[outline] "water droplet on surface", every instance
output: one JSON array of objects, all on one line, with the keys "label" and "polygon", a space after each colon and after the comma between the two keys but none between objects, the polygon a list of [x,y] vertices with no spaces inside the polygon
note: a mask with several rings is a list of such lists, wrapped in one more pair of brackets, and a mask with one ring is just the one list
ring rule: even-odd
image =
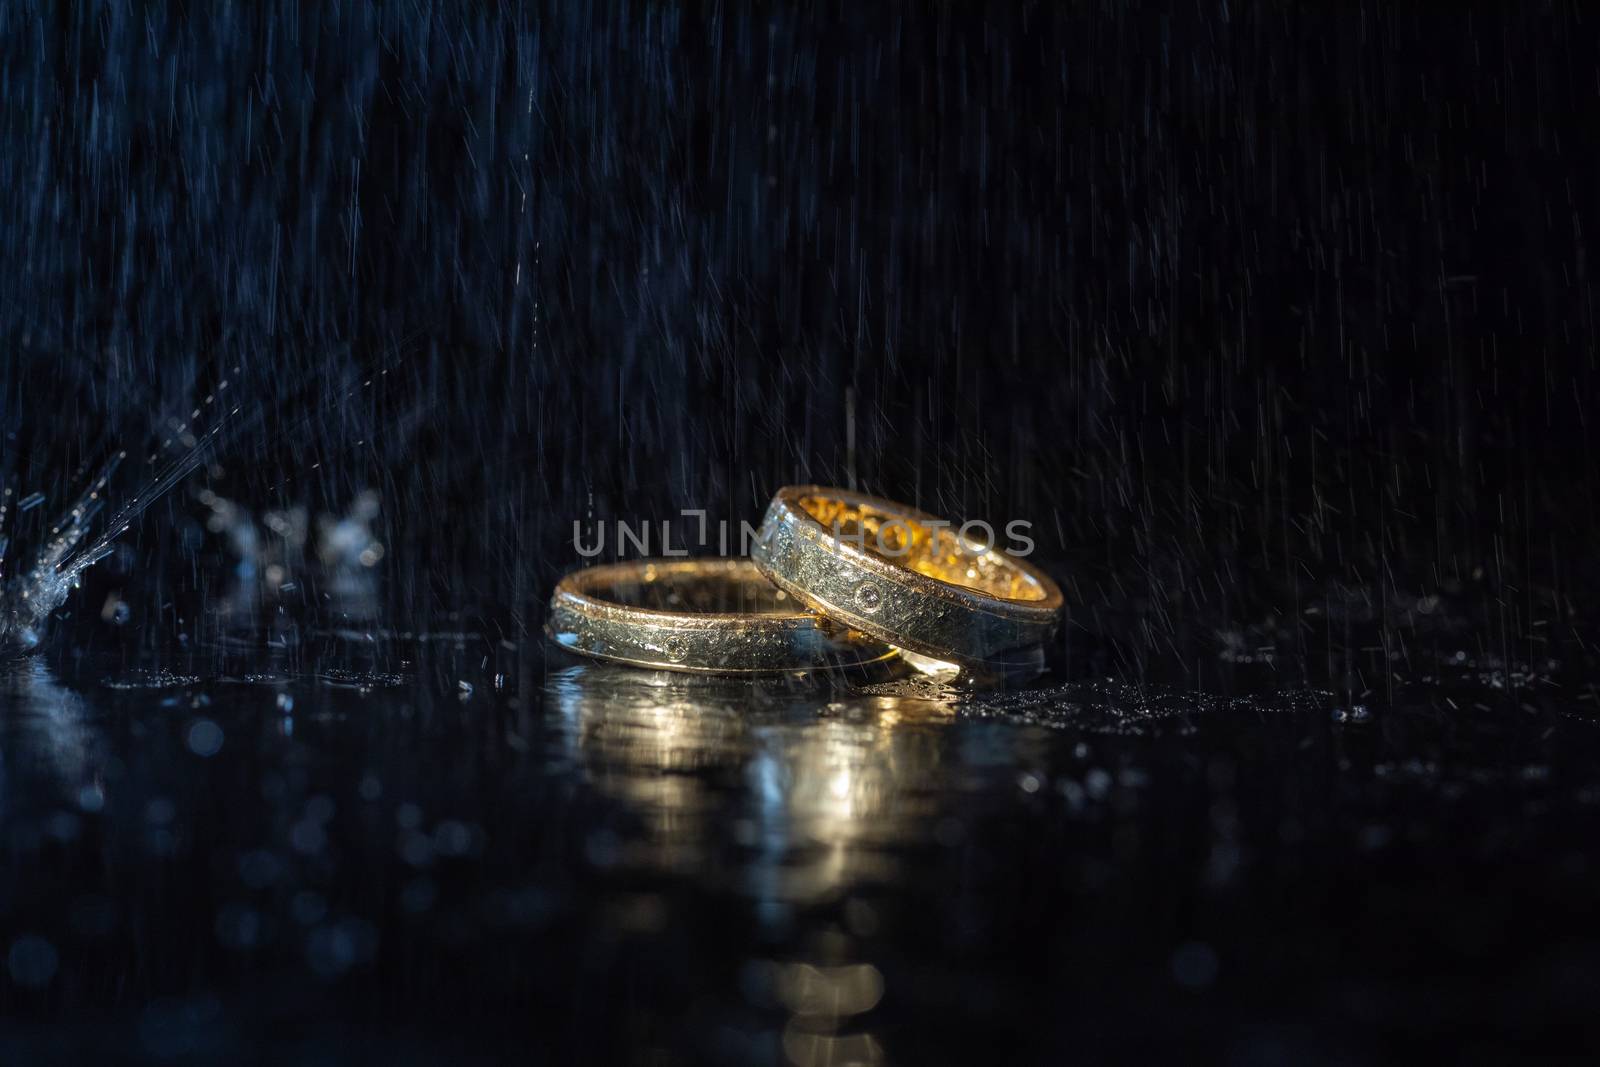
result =
[{"label": "water droplet on surface", "polygon": [[187,745],[193,754],[206,758],[216,755],[223,745],[224,733],[220,726],[210,719],[200,718],[191,723],[187,733]]},{"label": "water droplet on surface", "polygon": [[1219,963],[1216,953],[1209,945],[1199,942],[1189,942],[1182,945],[1173,953],[1170,964],[1174,979],[1180,985],[1188,989],[1197,990],[1208,988],[1215,982],[1219,968]]},{"label": "water droplet on surface", "polygon": [[88,813],[94,813],[102,810],[105,802],[104,793],[100,786],[93,784],[83,786],[78,793],[78,803],[81,810]]},{"label": "water droplet on surface", "polygon": [[59,955],[52,943],[40,936],[28,934],[15,939],[6,957],[9,973],[18,986],[29,988],[41,988],[48,984],[55,975],[59,964]]}]

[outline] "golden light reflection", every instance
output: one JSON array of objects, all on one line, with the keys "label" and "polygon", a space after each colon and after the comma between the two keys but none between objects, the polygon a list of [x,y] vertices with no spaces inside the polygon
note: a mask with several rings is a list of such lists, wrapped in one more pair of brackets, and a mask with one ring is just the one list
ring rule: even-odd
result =
[{"label": "golden light reflection", "polygon": [[882,975],[874,965],[863,963],[822,968],[802,961],[779,966],[776,985],[780,998],[796,1016],[835,1018],[865,1013],[877,1005],[884,992]]},{"label": "golden light reflection", "polygon": [[799,1019],[790,1023],[783,1033],[783,1046],[786,1058],[797,1067],[841,1067],[845,1065],[869,1065],[885,1062],[883,1049],[876,1038],[869,1033],[837,1034],[809,1030]]},{"label": "golden light reflection", "polygon": [[[904,850],[933,838],[940,820],[935,784],[955,703],[936,686],[923,685],[913,695],[788,689],[784,683],[723,682],[601,665],[582,665],[551,674],[546,705],[559,711],[574,760],[591,786],[631,808],[643,829],[637,839],[621,844],[623,859],[742,894],[761,916],[850,896],[858,887],[894,876]],[[879,1063],[885,1058],[880,1041],[860,1024],[884,996],[883,974],[871,962],[849,960],[851,940],[834,941],[824,961],[759,961],[776,1000],[790,1015],[781,1035],[785,1056],[795,1064]]]},{"label": "golden light reflection", "polygon": [[892,846],[916,838],[932,814],[925,785],[938,769],[942,729],[952,718],[951,701],[935,695],[852,695],[829,702],[813,690],[792,691],[782,683],[713,680],[602,665],[582,665],[554,673],[548,693],[563,718],[572,752],[587,780],[601,792],[628,805],[646,828],[642,840],[627,843],[631,861],[714,878],[704,861],[730,828],[738,843],[759,855],[738,864],[743,891],[762,900],[803,901],[838,890],[863,875],[885,875],[895,862]]},{"label": "golden light reflection", "polygon": [[709,826],[719,810],[724,789],[736,785],[740,759],[747,746],[746,721],[740,706],[711,682],[691,677],[602,665],[569,668],[551,677],[549,693],[564,719],[573,756],[581,764],[585,778],[602,793],[625,803],[641,820],[645,831],[639,839],[625,843],[625,861],[676,871],[703,871],[711,837]]},{"label": "golden light reflection", "polygon": [[941,679],[953,679],[960,675],[961,669],[958,664],[940,660],[908,650],[897,648],[902,660],[922,674]]}]

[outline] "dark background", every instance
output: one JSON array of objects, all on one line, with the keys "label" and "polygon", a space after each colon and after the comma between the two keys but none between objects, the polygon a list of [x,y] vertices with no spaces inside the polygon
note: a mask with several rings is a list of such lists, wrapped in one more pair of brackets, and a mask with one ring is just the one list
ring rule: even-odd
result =
[{"label": "dark background", "polygon": [[[36,541],[87,465],[127,447],[113,499],[134,493],[183,424],[226,426],[205,467],[147,512],[62,611],[47,666],[4,689],[0,949],[37,934],[60,955],[44,987],[0,987],[0,1022],[20,1022],[17,1056],[287,1062],[444,1058],[468,1032],[488,1063],[525,1053],[685,1062],[802,1062],[767,977],[792,964],[877,967],[889,993],[861,1027],[899,1060],[1201,1057],[1230,1063],[1355,1062],[1448,1049],[1478,1063],[1584,1048],[1594,994],[1595,810],[1595,294],[1586,241],[1600,223],[1596,23],[1581,2],[1445,7],[1363,4],[562,4],[31,4],[0,6],[0,476],[48,504],[10,520],[16,543]],[[1071,608],[1040,695],[634,698],[584,674],[548,683],[537,637],[550,585],[574,565],[573,520],[662,520],[687,507],[754,523],[774,488],[797,480],[854,485],[957,518],[1026,519]],[[342,514],[364,488],[380,494],[377,633],[466,635],[438,652],[378,645],[256,670],[296,701],[297,733],[229,648],[202,639],[232,557],[206,522],[205,490],[245,507]],[[423,869],[404,856],[409,804],[437,842],[475,826],[495,847]],[[841,765],[876,790],[841,830],[820,789]],[[288,610],[312,633],[342,623],[311,573]],[[294,834],[328,798],[328,846],[306,851]],[[776,890],[816,867],[829,891],[795,905]],[[215,760],[185,746],[198,718],[227,734]],[[267,889],[240,873],[263,851],[287,871]],[[226,379],[237,413],[205,413]],[[102,809],[84,808],[79,777],[104,790]]]},{"label": "dark background", "polygon": [[[1481,574],[1495,588],[1556,587],[1587,563],[1596,320],[1585,236],[1596,225],[1593,31],[1569,3],[1432,14],[1385,5],[827,5],[769,10],[656,4],[454,5],[67,5],[11,9],[4,36],[3,200],[9,254],[0,275],[10,462],[30,488],[50,489],[86,439],[149,440],[158,413],[183,413],[232,366],[260,417],[256,443],[222,451],[217,489],[256,507],[298,502],[331,509],[365,485],[381,490],[397,579],[388,588],[409,615],[462,605],[526,611],[572,561],[572,519],[661,519],[689,506],[753,523],[773,487],[798,480],[856,484],[955,516],[1031,520],[1045,556],[1061,563],[1081,620],[1131,609],[1154,628],[1125,653],[1139,666],[1195,612],[1248,613],[1328,579],[1419,594]],[[376,366],[393,369],[378,394],[340,400]]]}]

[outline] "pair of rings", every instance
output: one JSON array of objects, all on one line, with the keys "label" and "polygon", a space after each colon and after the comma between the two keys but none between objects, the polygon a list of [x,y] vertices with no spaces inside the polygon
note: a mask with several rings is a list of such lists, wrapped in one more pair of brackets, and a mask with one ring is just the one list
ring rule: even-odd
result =
[{"label": "pair of rings", "polygon": [[1057,626],[1064,606],[1061,591],[1051,578],[1019,557],[968,539],[946,522],[898,503],[840,489],[804,486],[782,488],[772,499],[747,559],[655,559],[596,566],[569,574],[558,583],[551,601],[546,631],[557,644],[573,652],[641,667],[716,674],[772,673],[870,665],[891,660],[904,651],[957,666],[997,663],[1044,644]]}]

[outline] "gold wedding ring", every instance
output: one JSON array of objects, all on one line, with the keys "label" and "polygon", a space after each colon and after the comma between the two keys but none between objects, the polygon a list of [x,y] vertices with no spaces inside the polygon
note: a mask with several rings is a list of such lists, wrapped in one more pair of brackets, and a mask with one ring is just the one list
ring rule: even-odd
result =
[{"label": "gold wedding ring", "polygon": [[1006,660],[1011,654],[1040,645],[1054,633],[1064,606],[1061,591],[1050,577],[1020,558],[964,538],[947,522],[901,504],[841,489],[799,486],[782,488],[772,500],[751,552],[757,568],[777,587],[826,618],[894,646],[942,661],[977,663]]},{"label": "gold wedding ring", "polygon": [[569,574],[558,583],[551,600],[546,632],[560,647],[585,655],[639,667],[702,673],[733,674],[858,667],[895,659],[895,652],[875,640],[808,611],[766,580],[751,561],[739,559],[659,559],[595,566]]}]

